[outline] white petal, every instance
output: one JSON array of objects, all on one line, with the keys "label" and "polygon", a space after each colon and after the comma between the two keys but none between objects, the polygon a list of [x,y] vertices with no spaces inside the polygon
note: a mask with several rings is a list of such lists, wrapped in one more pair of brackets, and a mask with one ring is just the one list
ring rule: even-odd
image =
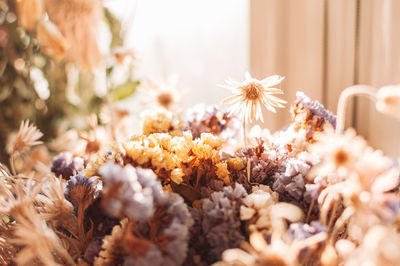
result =
[{"label": "white petal", "polygon": [[226,82],[226,83],[234,87],[240,87],[241,85],[241,83],[231,78],[230,78],[224,82]]},{"label": "white petal", "polygon": [[263,115],[262,112],[261,105],[258,101],[257,106],[257,113],[259,117],[259,119],[262,120],[260,121],[264,123]]},{"label": "white petal", "polygon": [[249,72],[247,71],[246,70],[245,75],[246,80],[251,80],[252,78]]},{"label": "white petal", "polygon": [[284,93],[281,89],[275,88],[269,88],[267,87],[263,89],[263,93],[266,94],[284,94]]},{"label": "white petal", "polygon": [[236,92],[235,91],[237,88],[234,86],[226,85],[222,84],[218,84],[215,86],[229,90],[232,92]]},{"label": "white petal", "polygon": [[240,101],[240,97],[242,96],[239,95],[235,95],[227,97],[222,100],[222,104],[227,104],[231,103],[232,104],[237,102]]},{"label": "white petal", "polygon": [[269,87],[274,86],[282,82],[282,81],[286,78],[278,75],[275,75],[268,77],[260,81],[263,86]]}]

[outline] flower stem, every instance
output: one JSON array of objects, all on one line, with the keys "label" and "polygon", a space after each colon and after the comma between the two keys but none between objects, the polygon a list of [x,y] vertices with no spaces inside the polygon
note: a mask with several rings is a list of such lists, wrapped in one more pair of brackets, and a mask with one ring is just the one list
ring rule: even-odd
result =
[{"label": "flower stem", "polygon": [[244,119],[243,122],[244,139],[244,143],[246,149],[248,147],[247,132],[247,126],[246,119]]},{"label": "flower stem", "polygon": [[15,162],[15,152],[12,152],[11,156],[10,157],[10,166],[13,177],[14,176],[16,175]]},{"label": "flower stem", "polygon": [[337,114],[336,133],[338,134],[343,132],[344,128],[346,109],[349,100],[352,96],[359,95],[363,95],[373,100],[376,100],[375,91],[376,91],[374,87],[367,85],[356,85],[347,88],[343,90],[339,98],[337,110]]}]

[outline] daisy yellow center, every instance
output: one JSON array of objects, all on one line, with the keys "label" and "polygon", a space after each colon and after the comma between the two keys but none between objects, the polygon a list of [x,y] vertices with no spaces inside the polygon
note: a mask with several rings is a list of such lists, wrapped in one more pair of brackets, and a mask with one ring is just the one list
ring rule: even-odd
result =
[{"label": "daisy yellow center", "polygon": [[260,99],[263,90],[263,86],[261,84],[253,82],[241,87],[245,97],[248,100],[256,100]]},{"label": "daisy yellow center", "polygon": [[334,155],[334,160],[335,164],[337,167],[345,165],[349,160],[350,159],[349,155],[345,150],[341,149],[338,149]]},{"label": "daisy yellow center", "polygon": [[162,107],[168,108],[169,106],[172,102],[173,101],[172,96],[170,93],[164,93],[160,94],[157,98],[159,105],[164,106]]},{"label": "daisy yellow center", "polygon": [[398,100],[397,98],[393,97],[388,97],[384,98],[384,100],[385,104],[389,106],[394,105],[396,105]]}]

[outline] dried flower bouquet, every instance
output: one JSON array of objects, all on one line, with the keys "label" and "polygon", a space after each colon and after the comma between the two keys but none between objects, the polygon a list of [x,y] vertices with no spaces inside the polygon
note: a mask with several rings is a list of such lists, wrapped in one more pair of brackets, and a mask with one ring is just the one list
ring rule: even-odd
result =
[{"label": "dried flower bouquet", "polygon": [[386,157],[379,151],[373,149],[353,130],[343,130],[343,107],[350,96],[362,92],[378,100],[377,109],[390,114],[399,109],[398,91],[386,86],[378,91],[368,88],[355,87],[345,90],[340,102],[338,118],[317,101],[313,101],[300,91],[291,110],[293,121],[286,129],[272,134],[259,128],[247,129],[253,118],[262,119],[261,110],[263,106],[272,111],[286,103],[273,94],[282,94],[282,90],[273,87],[279,84],[284,78],[275,76],[258,81],[247,74],[244,82],[229,80],[224,87],[233,91],[234,95],[223,102],[235,104],[228,112],[220,107],[199,105],[184,113],[180,112],[175,90],[152,89],[150,103],[160,106],[143,114],[142,131],[124,140],[116,136],[129,121],[122,111],[110,108],[103,116],[108,123],[101,127],[93,117],[89,132],[81,132],[78,139],[73,140],[66,135],[51,144],[71,143],[69,152],[60,153],[47,165],[39,162],[30,149],[37,144],[45,148],[48,143],[40,144],[41,132],[28,122],[22,122],[20,129],[9,141],[7,151],[10,155],[10,170],[2,164],[0,170],[0,264],[17,265],[291,265],[398,265],[400,261],[399,204],[400,169],[398,160]]}]

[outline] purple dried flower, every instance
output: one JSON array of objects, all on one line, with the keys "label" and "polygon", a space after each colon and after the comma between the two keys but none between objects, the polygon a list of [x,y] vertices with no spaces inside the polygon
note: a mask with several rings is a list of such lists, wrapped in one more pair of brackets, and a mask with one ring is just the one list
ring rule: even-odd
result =
[{"label": "purple dried flower", "polygon": [[96,177],[86,178],[82,173],[78,173],[78,174],[70,178],[66,184],[66,188],[64,193],[66,198],[76,206],[81,206],[82,210],[86,210],[89,206],[98,196],[100,192],[102,186],[101,182]]},{"label": "purple dried flower", "polygon": [[312,221],[311,224],[297,223],[292,223],[289,228],[288,232],[292,240],[303,240],[321,232],[327,232],[329,228],[325,226],[320,223],[320,222],[316,221]]},{"label": "purple dried flower", "polygon": [[154,211],[154,198],[158,196],[161,191],[161,187],[160,183],[156,181],[156,176],[152,170],[135,168],[129,165],[125,167],[123,167],[113,162],[107,162],[98,171],[104,183],[104,194],[103,205],[107,213],[115,217],[133,217],[140,220],[145,220],[152,216]]},{"label": "purple dried flower", "polygon": [[306,173],[307,173],[311,166],[304,162],[303,161],[291,158],[287,160],[283,163],[282,167],[279,172],[275,173],[274,177],[274,181],[272,189],[280,194],[280,200],[290,202],[294,201],[298,202],[302,197],[305,190],[305,186],[304,177]]},{"label": "purple dried flower", "polygon": [[[155,208],[154,215],[146,222],[141,220],[130,226],[145,239],[138,237],[138,234],[131,231],[125,232],[126,240],[122,243],[127,248],[129,257],[126,258],[125,265],[181,265],[186,260],[189,237],[189,230],[193,223],[193,221],[186,205],[183,200],[179,195],[162,192],[157,199],[154,200]],[[138,254],[136,244],[143,243],[145,251],[145,254]]]},{"label": "purple dried flower", "polygon": [[318,116],[329,122],[334,127],[336,127],[336,116],[331,112],[325,109],[325,107],[318,101],[317,100],[311,101],[311,99],[303,92],[297,91],[296,96],[297,102],[310,111],[313,116]]},{"label": "purple dried flower", "polygon": [[54,158],[52,162],[51,170],[56,176],[60,176],[60,174],[63,178],[67,180],[72,176],[76,174],[84,169],[84,159],[79,157],[73,157],[69,155],[64,153],[61,153],[55,157]]},{"label": "purple dried flower", "polygon": [[[195,214],[196,228],[191,231],[191,253],[196,250],[197,256],[203,257],[198,261],[207,261],[208,264],[219,260],[223,251],[229,248],[239,247],[240,242],[245,239],[240,228],[241,225],[239,215],[239,209],[243,199],[247,194],[242,185],[236,183],[235,188],[229,187],[224,187],[223,191],[212,193],[209,199],[204,199],[200,210],[191,212]],[[198,241],[197,236],[200,235],[202,236]]]},{"label": "purple dried flower", "polygon": [[101,249],[102,243],[102,237],[97,237],[92,239],[85,251],[83,257],[87,263],[88,262],[91,266],[93,264],[94,260],[95,257],[97,256]]},{"label": "purple dried flower", "polygon": [[178,194],[172,193],[172,194],[162,191],[161,184],[152,170],[135,168],[130,165],[123,167],[112,162],[108,162],[99,169],[99,174],[103,180],[104,184],[104,195],[103,204],[105,211],[111,215],[118,217],[128,217],[129,221],[124,233],[122,241],[122,245],[125,250],[127,255],[124,264],[129,265],[181,265],[184,261],[186,257],[189,238],[189,229],[193,222],[187,207],[183,200]]},{"label": "purple dried flower", "polygon": [[125,257],[124,261],[124,265],[127,266],[151,266],[172,265],[178,265],[176,264],[167,263],[167,261],[166,260],[165,262],[161,252],[160,251],[155,245],[151,245],[144,256],[136,258],[129,256]]},{"label": "purple dried flower", "polygon": [[[272,186],[274,180],[273,177],[276,171],[278,171],[281,167],[283,156],[280,156],[277,150],[276,150],[271,146],[269,150],[265,150],[263,144],[263,140],[258,139],[258,144],[256,147],[243,149],[235,155],[240,158],[242,158],[245,168],[241,171],[235,176],[235,181],[241,184],[246,188],[247,192],[251,192],[252,184],[262,184]],[[247,172],[248,167],[248,163],[250,163],[250,167],[251,171],[249,176]],[[248,178],[250,175],[250,180]]]},{"label": "purple dried flower", "polygon": [[188,110],[186,116],[188,125],[186,129],[192,132],[193,138],[197,138],[200,137],[201,133],[212,133],[215,135],[219,135],[224,138],[227,139],[234,137],[239,132],[240,128],[238,121],[236,117],[228,116],[229,112],[225,112],[220,110],[217,106],[207,106],[200,104],[201,105],[196,105],[192,108]]},{"label": "purple dried flower", "polygon": [[218,191],[222,191],[225,185],[224,181],[220,179],[213,179],[207,184],[208,185],[201,188],[201,197],[203,198],[207,198],[214,192]]}]

